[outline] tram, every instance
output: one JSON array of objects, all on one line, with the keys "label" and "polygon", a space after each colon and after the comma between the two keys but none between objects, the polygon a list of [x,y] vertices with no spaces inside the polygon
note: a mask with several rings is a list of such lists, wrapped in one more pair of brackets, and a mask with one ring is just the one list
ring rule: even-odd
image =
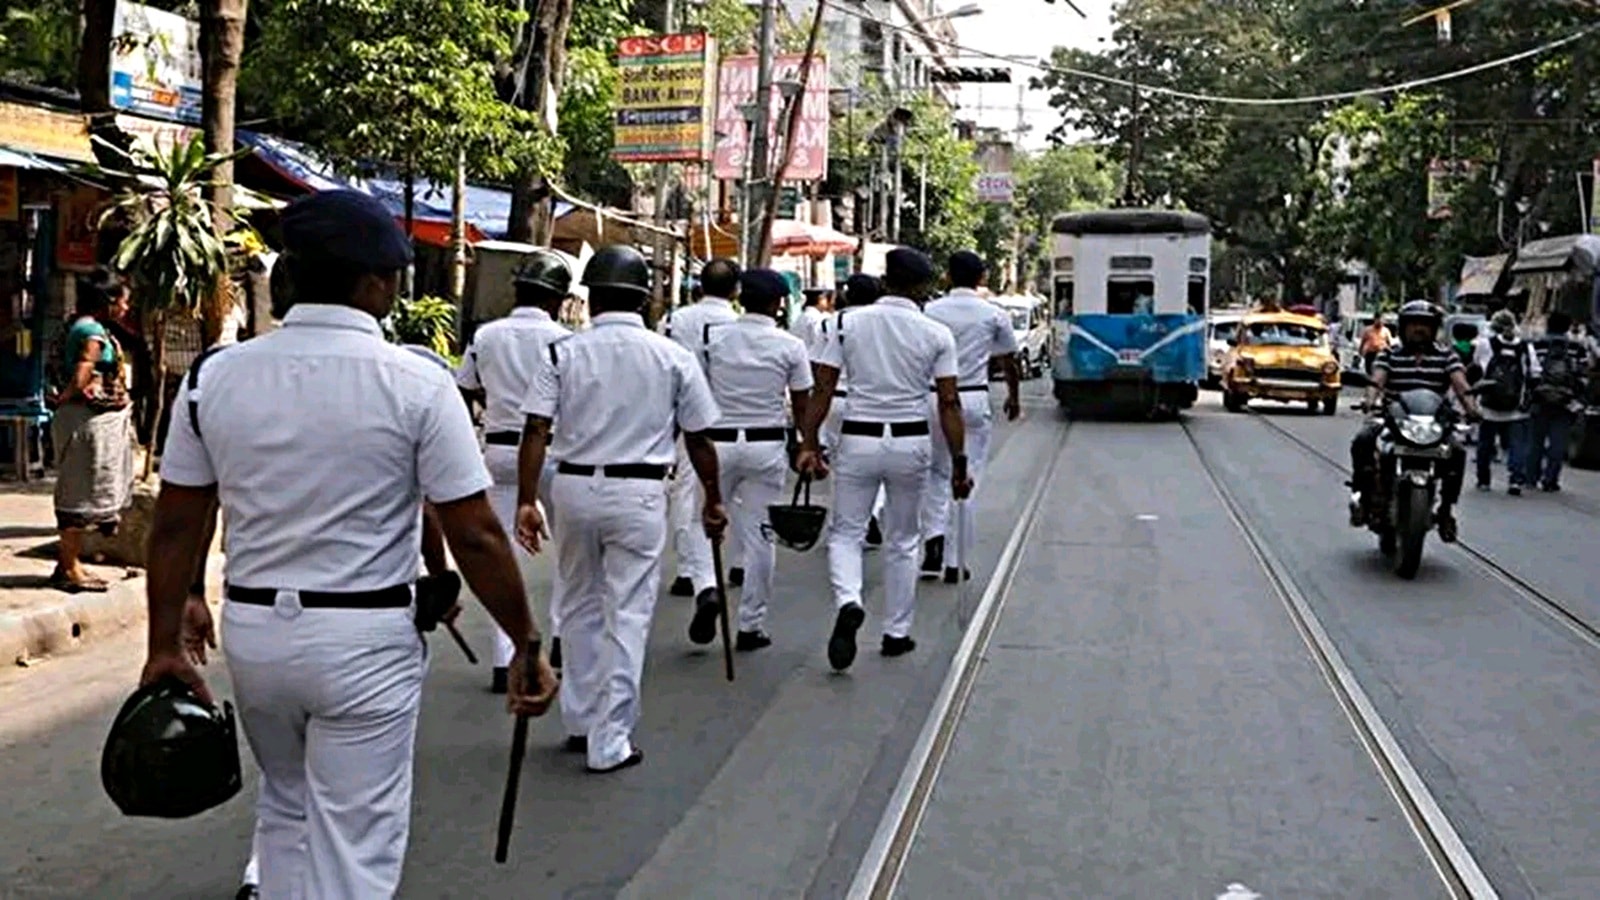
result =
[{"label": "tram", "polygon": [[1153,416],[1172,415],[1193,405],[1206,372],[1205,329],[1210,277],[1210,223],[1206,217],[1188,212],[1148,209],[1117,209],[1058,215],[1052,223],[1053,258],[1051,274],[1055,332],[1053,368],[1056,400],[1069,412],[1128,412]]}]

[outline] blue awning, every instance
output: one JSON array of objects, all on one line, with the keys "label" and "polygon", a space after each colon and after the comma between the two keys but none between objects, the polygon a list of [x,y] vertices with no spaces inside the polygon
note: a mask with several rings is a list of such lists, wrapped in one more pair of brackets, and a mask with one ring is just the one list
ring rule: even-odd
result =
[{"label": "blue awning", "polygon": [[[357,190],[377,198],[398,217],[404,214],[405,182],[396,178],[348,176],[338,173],[333,165],[310,147],[290,140],[241,129],[237,131],[239,141],[252,149],[259,158],[287,178],[309,191],[336,190]],[[492,238],[503,238],[507,233],[507,223],[511,208],[511,192],[503,189],[468,184],[465,195],[465,221]],[[422,179],[414,181],[413,217],[422,220],[450,221],[452,187]],[[559,201],[554,212],[558,219],[576,207]]]}]

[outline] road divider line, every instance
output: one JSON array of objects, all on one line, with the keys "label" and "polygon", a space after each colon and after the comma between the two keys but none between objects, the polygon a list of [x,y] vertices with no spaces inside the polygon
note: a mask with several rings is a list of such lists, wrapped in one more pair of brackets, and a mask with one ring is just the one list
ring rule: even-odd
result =
[{"label": "road divider line", "polygon": [[1377,710],[1288,571],[1250,521],[1243,508],[1211,466],[1197,438],[1185,422],[1183,428],[1216,495],[1263,570],[1331,689],[1445,886],[1453,897],[1474,900],[1498,900],[1498,893]]},{"label": "road divider line", "polygon": [[990,643],[1022,557],[1022,551],[1036,523],[1042,502],[1063,454],[1070,425],[1064,422],[1057,430],[1057,443],[1008,539],[952,660],[948,671],[846,896],[851,900],[886,900],[893,895],[963,712],[973,689],[982,658]]}]

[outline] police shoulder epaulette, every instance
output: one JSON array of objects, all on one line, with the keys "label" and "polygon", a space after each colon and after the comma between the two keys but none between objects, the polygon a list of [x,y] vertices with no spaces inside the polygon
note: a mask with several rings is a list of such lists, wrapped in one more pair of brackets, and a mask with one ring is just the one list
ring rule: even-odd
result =
[{"label": "police shoulder epaulette", "polygon": [[197,438],[202,437],[198,418],[198,409],[200,396],[199,385],[199,373],[205,361],[216,353],[233,345],[214,345],[197,356],[190,368],[186,378],[186,384],[187,404],[191,429]]},{"label": "police shoulder epaulette", "polygon": [[556,348],[558,344],[570,339],[575,335],[569,334],[550,341],[546,346],[550,362],[552,366],[558,366],[558,356]]}]

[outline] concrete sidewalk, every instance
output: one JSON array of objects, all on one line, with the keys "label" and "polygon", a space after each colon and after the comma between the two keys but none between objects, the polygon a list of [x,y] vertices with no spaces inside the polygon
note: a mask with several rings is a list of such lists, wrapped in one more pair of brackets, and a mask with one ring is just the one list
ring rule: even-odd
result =
[{"label": "concrete sidewalk", "polygon": [[[47,480],[21,484],[10,482],[0,485],[0,649],[1,659],[22,664],[35,657],[69,652],[87,643],[141,625],[147,620],[144,570],[96,563],[93,559],[84,559],[88,569],[111,585],[105,593],[66,593],[50,586],[50,576],[55,567],[57,540],[52,498],[53,482]],[[214,552],[208,562],[207,588],[215,595],[220,593],[222,556]]]}]

